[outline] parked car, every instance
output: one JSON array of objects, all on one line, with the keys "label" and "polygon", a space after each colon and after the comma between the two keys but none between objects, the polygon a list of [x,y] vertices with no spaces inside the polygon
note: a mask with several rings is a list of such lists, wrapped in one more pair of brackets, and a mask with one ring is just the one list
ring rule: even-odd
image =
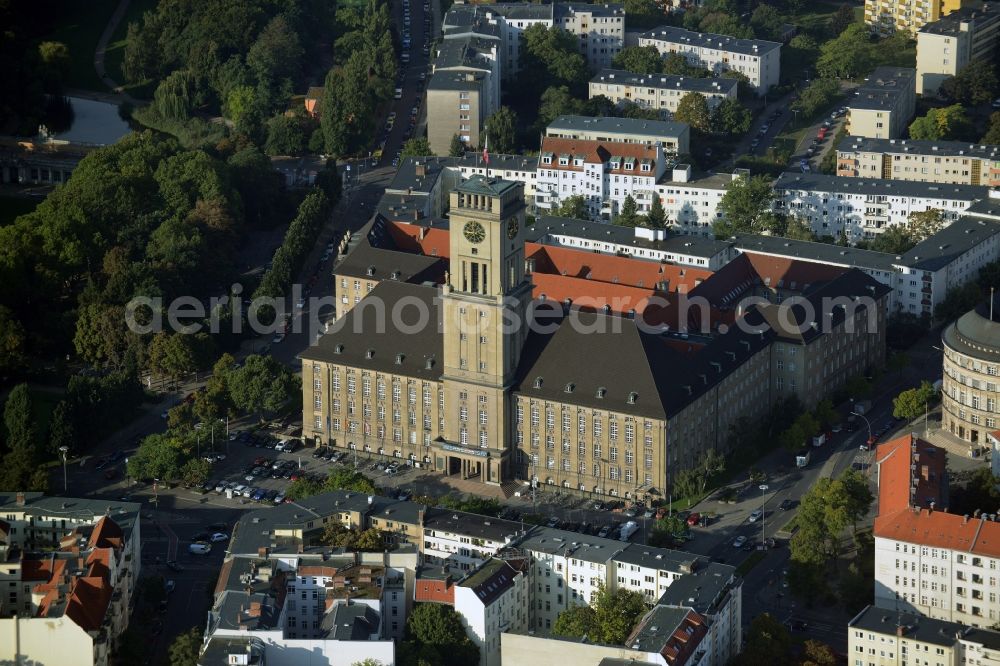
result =
[{"label": "parked car", "polygon": [[605,525],[599,530],[598,535],[599,537],[604,538],[608,537],[612,528],[611,526]]},{"label": "parked car", "polygon": [[748,519],[749,522],[756,522],[764,517],[764,513],[762,509],[755,509],[750,515]]},{"label": "parked car", "polygon": [[740,535],[735,538],[732,544],[734,548],[742,548],[747,541],[747,537]]},{"label": "parked car", "polygon": [[781,502],[779,506],[779,510],[784,511],[790,510],[795,507],[796,502],[790,499],[786,499]]},{"label": "parked car", "polygon": [[701,517],[699,513],[693,512],[687,517],[686,521],[687,525],[691,526],[695,526],[699,524]]},{"label": "parked car", "polygon": [[164,585],[164,589],[167,594],[171,593],[176,589],[176,585],[174,580],[167,580]]},{"label": "parked car", "polygon": [[219,532],[211,534],[210,541],[214,543],[228,540],[229,536],[227,534]]},{"label": "parked car", "polygon": [[280,504],[284,502],[286,498],[284,494],[282,493],[278,493],[273,500],[274,504]]},{"label": "parked car", "polygon": [[200,555],[208,555],[211,551],[211,545],[204,543],[191,543],[188,549],[191,554]]}]

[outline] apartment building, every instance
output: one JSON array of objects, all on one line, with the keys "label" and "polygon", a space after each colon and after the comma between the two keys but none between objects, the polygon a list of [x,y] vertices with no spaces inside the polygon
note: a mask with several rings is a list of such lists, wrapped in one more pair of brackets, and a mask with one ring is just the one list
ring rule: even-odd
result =
[{"label": "apartment building", "polygon": [[751,85],[760,94],[764,94],[780,81],[780,57],[781,43],[752,39],[739,39],[729,36],[696,32],[672,26],[663,26],[639,35],[639,46],[653,46],[662,54],[679,53],[685,57],[691,65],[707,69],[718,75],[725,71],[737,71],[747,76]]},{"label": "apartment building", "polygon": [[525,528],[521,523],[441,508],[431,508],[426,511],[423,521],[422,551],[424,564],[435,567],[446,567],[459,575],[477,569],[502,549],[510,546],[525,535]]},{"label": "apartment building", "polygon": [[908,435],[878,446],[874,460],[878,481],[878,507],[874,526],[875,546],[875,606],[884,611],[915,613],[931,618],[976,627],[993,626],[1000,618],[1000,527],[995,514],[961,515],[947,513],[947,453],[912,435]]},{"label": "apartment building", "polygon": [[552,121],[546,129],[547,137],[611,143],[630,143],[659,145],[663,153],[667,155],[683,154],[689,152],[690,127],[685,123],[666,121],[653,121],[641,119],[563,115]]},{"label": "apartment building", "polygon": [[705,619],[691,608],[657,605],[643,617],[626,640],[625,644],[636,650],[661,656],[670,665],[706,666],[713,662],[710,652],[711,643],[704,641],[708,632]]},{"label": "apartment building", "polygon": [[912,68],[903,68],[880,66],[874,70],[848,101],[846,105],[848,112],[845,127],[849,135],[880,139],[897,139],[904,135],[915,113],[916,95],[916,70]]},{"label": "apartment building", "polygon": [[529,626],[529,584],[527,576],[519,567],[521,562],[493,558],[482,564],[477,570],[454,585],[454,609],[460,616],[470,638],[479,648],[480,655],[479,666],[501,666],[501,633],[526,631]]},{"label": "apartment building", "polygon": [[777,257],[795,258],[832,266],[855,267],[891,289],[887,303],[888,312],[904,312],[930,317],[936,305],[942,301],[949,290],[976,278],[982,267],[1000,257],[1000,210],[992,199],[973,204],[962,217],[902,255],[895,255],[816,242],[798,241],[777,237],[746,235],[737,236],[734,240],[737,251]]},{"label": "apartment building", "polygon": [[688,164],[674,164],[664,177],[660,179],[655,188],[655,196],[658,196],[666,214],[668,223],[673,230],[686,235],[697,235],[714,238],[713,225],[724,216],[719,210],[719,204],[731,184],[748,175],[748,171],[739,168],[730,173],[718,173],[695,175]]},{"label": "apartment building", "polygon": [[925,664],[929,666],[960,666],[967,665],[985,666],[1000,660],[1000,632],[968,627],[958,623],[930,618],[915,614],[890,612],[873,606],[867,606],[848,623],[848,662],[860,666],[903,666],[907,664]]},{"label": "apartment building", "polygon": [[477,146],[485,121],[500,106],[500,80],[501,66],[498,41],[475,36],[466,36],[461,38],[443,40],[436,45],[432,60],[432,70],[427,87],[428,140],[433,151],[439,154],[448,154],[453,137],[457,135],[462,142],[473,148]]},{"label": "apartment building", "polygon": [[1000,7],[995,3],[983,3],[960,8],[933,22],[924,25],[916,32],[917,46],[917,72],[916,93],[922,95],[935,95],[944,80],[955,75],[970,62],[984,61],[991,62],[995,56],[1000,28]]},{"label": "apartment building", "polygon": [[998,390],[1000,367],[994,348],[996,337],[1000,332],[1000,312],[990,302],[983,302],[948,326],[941,335],[944,357],[942,385],[942,427],[958,437],[970,443],[970,452],[990,445],[988,434],[997,430],[1000,413],[1000,394]]},{"label": "apartment building", "polygon": [[112,663],[121,633],[127,628],[132,609],[134,591],[139,573],[140,505],[136,503],[75,498],[48,497],[36,492],[0,493],[0,557],[4,565],[0,570],[0,585],[5,590],[0,600],[0,661],[8,663],[69,663],[99,666]]},{"label": "apartment building", "polygon": [[560,28],[577,37],[580,51],[592,69],[607,67],[624,46],[624,7],[620,4],[582,4],[558,2],[549,4],[509,3],[483,4],[454,4],[444,16],[442,31],[445,39],[464,34],[488,35],[499,39],[504,79],[512,80],[519,70],[524,31],[532,25],[539,24],[549,28]]},{"label": "apartment building", "polygon": [[742,578],[729,566],[712,562],[698,567],[674,580],[658,601],[659,605],[689,608],[706,619],[707,634],[703,641],[706,652],[710,657],[704,666],[725,666],[741,651],[743,643],[742,630]]},{"label": "apartment building", "polygon": [[812,229],[816,235],[837,238],[844,234],[850,243],[875,237],[891,226],[908,226],[910,214],[931,209],[940,210],[945,227],[959,218],[975,203],[989,198],[989,188],[984,186],[937,184],[875,178],[849,178],[812,173],[784,172],[775,182],[775,212],[795,216]]},{"label": "apartment building", "polygon": [[844,177],[859,177],[914,181],[946,184],[1000,187],[1000,146],[973,144],[955,141],[935,141],[896,139],[878,139],[854,136],[844,138],[837,147],[837,175]]},{"label": "apartment building", "polygon": [[884,36],[900,31],[913,35],[926,24],[934,22],[965,6],[975,3],[971,0],[865,0],[864,13],[865,23],[872,26],[874,32]]},{"label": "apartment building", "polygon": [[660,146],[652,144],[612,143],[590,140],[556,138],[551,136],[542,138],[537,171],[535,205],[541,211],[554,212],[565,200],[575,196],[583,196],[590,218],[610,221],[621,209],[627,197],[634,199],[640,212],[648,210],[651,204],[656,182],[666,169],[666,159]]},{"label": "apartment building", "polygon": [[737,99],[738,82],[734,79],[688,77],[663,74],[637,74],[625,70],[603,69],[589,81],[589,94],[590,100],[600,95],[606,97],[619,106],[631,103],[645,109],[657,110],[665,120],[671,118],[682,98],[689,93],[697,93],[704,96],[710,108],[714,109],[725,99]]}]

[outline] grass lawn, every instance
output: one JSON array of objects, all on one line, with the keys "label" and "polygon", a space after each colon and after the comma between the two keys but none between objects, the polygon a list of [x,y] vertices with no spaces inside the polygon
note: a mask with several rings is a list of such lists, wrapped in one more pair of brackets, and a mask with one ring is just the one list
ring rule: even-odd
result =
[{"label": "grass lawn", "polygon": [[93,58],[97,43],[108,21],[118,4],[118,0],[92,0],[88,2],[79,2],[65,3],[57,29],[45,39],[65,43],[70,50],[70,66],[67,81],[67,87],[106,92],[106,88],[98,77],[93,64]]},{"label": "grass lawn", "polygon": [[13,222],[20,215],[32,212],[42,200],[41,198],[18,197],[12,196],[0,196],[0,226],[5,226]]},{"label": "grass lawn", "polygon": [[148,10],[155,9],[158,0],[131,0],[125,15],[112,36],[106,51],[105,60],[106,70],[109,76],[123,86],[126,92],[138,98],[151,98],[155,87],[155,81],[149,81],[137,84],[126,84],[126,78],[122,70],[128,27],[130,23],[140,23],[143,15]]}]

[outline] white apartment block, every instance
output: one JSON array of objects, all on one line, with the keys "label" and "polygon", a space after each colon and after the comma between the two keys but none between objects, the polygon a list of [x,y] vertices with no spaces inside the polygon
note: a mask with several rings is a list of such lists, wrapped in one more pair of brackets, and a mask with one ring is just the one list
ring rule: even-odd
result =
[{"label": "white apartment block", "polygon": [[424,518],[422,552],[425,565],[444,566],[463,572],[475,570],[497,553],[523,536],[523,528],[520,523],[468,513],[440,508],[427,509]]},{"label": "white apartment block", "polygon": [[662,74],[637,74],[625,70],[603,69],[589,81],[589,99],[604,95],[620,107],[630,102],[642,108],[659,111],[663,119],[671,119],[681,99],[689,93],[697,93],[704,96],[710,108],[714,109],[725,99],[737,99],[738,83],[735,79],[723,78],[706,78],[690,77]]},{"label": "white apartment block", "polygon": [[717,75],[730,70],[739,72],[747,76],[751,85],[762,95],[780,81],[780,43],[761,40],[738,39],[729,36],[695,32],[676,27],[664,26],[642,34],[639,38],[639,46],[654,46],[662,54],[679,53],[685,57],[691,65],[708,69]]},{"label": "white apartment block", "polygon": [[921,27],[917,33],[917,72],[916,93],[923,95],[935,95],[944,80],[955,75],[969,63],[982,60],[992,60],[1000,33],[1000,7],[995,3],[982,3],[982,7],[974,5],[960,9]]},{"label": "white apartment block", "polygon": [[546,137],[595,141],[610,143],[652,144],[659,145],[667,156],[689,153],[690,128],[686,123],[667,121],[654,121],[642,119],[564,115],[553,120],[546,129]]},{"label": "white apartment block", "polygon": [[747,176],[747,171],[739,169],[730,174],[720,173],[694,178],[689,165],[675,164],[671,170],[669,179],[665,178],[657,183],[655,191],[660,200],[666,214],[669,225],[679,233],[714,237],[713,226],[723,215],[718,209],[719,205],[729,186],[739,179]]},{"label": "white apartment block", "polygon": [[695,570],[698,563],[698,556],[680,551],[673,551],[636,544],[630,544],[612,557],[612,569],[609,575],[614,578],[617,588],[623,588],[642,593],[648,603],[655,603],[678,578]]},{"label": "white apartment block", "polygon": [[505,632],[521,632],[529,630],[529,612],[528,608],[530,596],[527,577],[510,563],[500,559],[490,559],[476,571],[457,583],[454,590],[454,609],[460,615],[470,637],[480,650],[479,666],[501,666],[501,634]]},{"label": "white apartment block", "polygon": [[982,629],[974,629],[959,623],[938,620],[914,614],[891,612],[869,605],[848,623],[848,663],[857,666],[905,666],[911,664],[926,666],[987,666],[1000,662],[1000,633]]},{"label": "white apartment block", "polygon": [[621,4],[581,4],[559,3],[543,4],[521,3],[471,4],[455,3],[444,17],[442,32],[446,40],[453,36],[471,34],[486,36],[500,40],[504,78],[513,79],[520,67],[520,60],[524,31],[534,24],[563,29],[577,37],[580,50],[592,70],[608,66],[624,44],[624,10]]},{"label": "white apartment block", "polygon": [[818,174],[784,172],[775,182],[775,212],[798,217],[819,236],[829,235],[837,239],[843,232],[850,243],[872,238],[892,226],[907,226],[910,214],[931,209],[941,210],[945,227],[956,220],[976,202],[989,198],[989,189],[981,186],[933,184],[868,178],[848,178]]},{"label": "white apartment block", "polygon": [[861,86],[856,89],[846,104],[847,110],[846,130],[848,134],[879,139],[896,139],[904,135],[915,113],[916,103],[916,70],[911,68],[903,68],[880,66],[873,71]]},{"label": "white apartment block", "polygon": [[735,239],[736,251],[799,259],[836,266],[858,268],[879,282],[892,288],[887,305],[889,311],[931,316],[936,305],[942,301],[949,290],[976,278],[981,268],[1000,257],[1000,205],[993,211],[994,199],[975,204],[967,210],[967,214],[902,255],[894,255],[851,247],[842,247],[828,243],[801,241],[771,236],[743,235]]},{"label": "white apartment block", "polygon": [[1000,147],[994,145],[972,144],[955,141],[939,141],[880,139],[852,136],[845,137],[837,147],[837,175],[845,177],[862,177],[962,185],[980,185],[1000,188]]},{"label": "white apartment block", "polygon": [[648,211],[655,191],[655,184],[666,169],[666,161],[661,147],[657,145],[618,143],[543,137],[537,171],[535,204],[539,211],[552,212],[565,200],[574,196],[583,196],[591,219],[611,220],[619,212],[627,196],[635,199],[639,212]]}]

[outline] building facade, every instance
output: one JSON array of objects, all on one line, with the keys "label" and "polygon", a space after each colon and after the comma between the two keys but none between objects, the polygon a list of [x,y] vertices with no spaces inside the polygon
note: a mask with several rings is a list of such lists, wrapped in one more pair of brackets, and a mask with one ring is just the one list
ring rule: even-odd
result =
[{"label": "building facade", "polygon": [[897,139],[904,135],[915,112],[916,104],[916,70],[911,68],[902,68],[882,66],[875,69],[849,99],[846,105],[848,110],[845,128],[849,135],[880,139]]},{"label": "building facade", "polygon": [[900,31],[914,34],[926,24],[936,21],[966,5],[973,4],[968,0],[931,0],[927,2],[919,0],[865,0],[864,13],[865,23],[871,25],[874,32],[884,36]]},{"label": "building facade", "polygon": [[605,96],[619,106],[631,103],[645,109],[657,110],[663,119],[671,119],[681,99],[689,93],[698,93],[705,97],[710,109],[714,109],[725,99],[737,99],[738,82],[734,79],[722,78],[702,78],[660,74],[636,74],[625,70],[603,69],[589,81],[589,97]]},{"label": "building facade", "polygon": [[819,236],[839,237],[843,234],[850,243],[873,238],[893,226],[907,227],[911,214],[933,209],[940,211],[942,224],[946,227],[958,219],[975,203],[989,198],[989,189],[984,186],[930,184],[901,181],[889,181],[878,178],[854,178],[785,172],[775,182],[775,212],[796,216]]},{"label": "building facade", "polygon": [[628,118],[598,117],[564,115],[556,118],[547,126],[545,135],[549,137],[609,143],[651,144],[658,145],[664,154],[669,155],[683,154],[689,152],[690,127],[685,123],[666,121],[654,121]]},{"label": "building facade", "polygon": [[955,75],[969,63],[979,61],[992,61],[995,55],[1000,28],[1000,8],[994,3],[982,3],[961,8],[935,21],[922,26],[917,32],[917,95],[935,95],[944,80]]},{"label": "building facade", "polygon": [[529,586],[527,576],[509,562],[501,559],[490,559],[477,570],[457,583],[454,590],[454,609],[461,617],[471,639],[480,650],[479,666],[501,666],[501,633],[526,631],[529,626]]},{"label": "building facade", "polygon": [[880,139],[853,136],[845,137],[837,147],[837,176],[875,178],[947,184],[1000,187],[1000,153],[997,146],[964,143],[956,141],[935,141]]},{"label": "building facade", "polygon": [[729,36],[695,32],[672,26],[664,26],[642,34],[639,38],[639,46],[653,46],[662,54],[678,53],[684,56],[691,65],[707,69],[718,75],[725,71],[736,71],[746,75],[752,87],[760,94],[764,94],[780,81],[780,57],[781,43],[762,40],[737,39]]},{"label": "building facade", "polygon": [[996,430],[1000,421],[1000,323],[1000,309],[984,302],[948,326],[942,334],[944,357],[942,392],[942,426],[956,436],[978,447],[990,446],[986,434]]}]

